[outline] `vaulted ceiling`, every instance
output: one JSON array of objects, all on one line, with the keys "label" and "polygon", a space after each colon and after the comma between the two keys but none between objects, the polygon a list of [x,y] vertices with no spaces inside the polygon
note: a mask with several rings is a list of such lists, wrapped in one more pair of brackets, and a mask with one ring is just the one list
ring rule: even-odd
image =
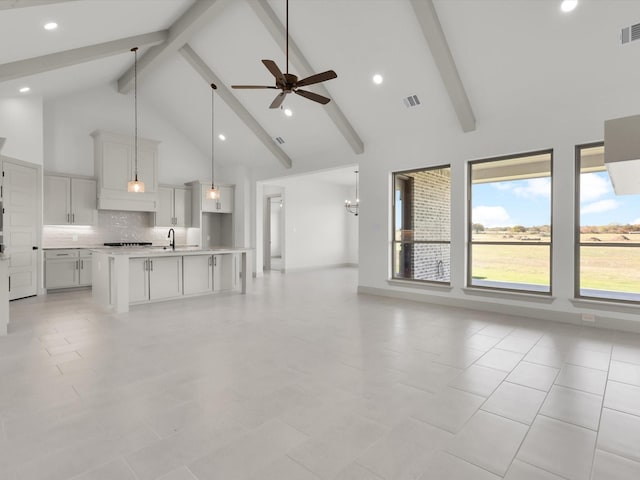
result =
[{"label": "vaulted ceiling", "polygon": [[[404,139],[447,130],[476,136],[496,118],[512,119],[515,124],[524,114],[561,122],[589,109],[589,102],[602,102],[602,91],[640,86],[640,41],[620,46],[620,28],[640,22],[640,2],[620,0],[583,0],[572,14],[562,14],[558,0],[290,0],[290,37],[295,50],[289,69],[303,77],[308,73],[295,54],[298,50],[315,73],[333,68],[339,77],[324,84],[334,102],[325,107],[291,94],[284,104],[294,112],[292,118],[268,107],[275,95],[273,90],[230,90],[232,84],[271,84],[274,80],[259,60],[272,58],[284,69],[284,36],[278,34],[284,23],[285,0],[7,0],[0,3],[0,96],[17,96],[19,87],[29,84],[32,94],[51,99],[105,84],[128,92],[133,42],[140,42],[140,100],[153,106],[205,153],[210,149],[210,75],[214,75],[233,97],[216,101],[216,125],[228,138],[217,150],[219,162],[261,168],[268,166],[283,175],[289,158],[295,167],[327,159],[330,165],[356,165],[370,146],[401,131]],[[421,106],[407,109],[402,98],[417,94]],[[54,19],[60,27],[49,33],[41,27]],[[384,76],[384,82],[377,86],[370,80],[375,72]],[[441,36],[429,17],[430,7],[442,29]],[[78,48],[70,57],[54,54]],[[286,140],[281,146],[272,141],[276,136]]]}]

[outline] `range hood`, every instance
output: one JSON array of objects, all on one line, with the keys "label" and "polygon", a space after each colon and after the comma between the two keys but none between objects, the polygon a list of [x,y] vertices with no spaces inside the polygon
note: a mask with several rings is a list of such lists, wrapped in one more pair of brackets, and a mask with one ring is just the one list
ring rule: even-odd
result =
[{"label": "range hood", "polygon": [[626,117],[604,121],[604,138],[605,146],[604,161],[613,185],[616,195],[640,194],[640,115]]}]

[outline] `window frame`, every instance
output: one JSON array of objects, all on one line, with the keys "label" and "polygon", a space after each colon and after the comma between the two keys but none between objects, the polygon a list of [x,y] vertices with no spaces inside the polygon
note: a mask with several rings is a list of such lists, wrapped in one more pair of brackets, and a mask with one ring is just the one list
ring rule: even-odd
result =
[{"label": "window frame", "polygon": [[574,219],[574,298],[580,300],[626,304],[636,306],[640,305],[640,300],[632,300],[598,296],[589,296],[581,294],[581,248],[584,246],[593,246],[609,248],[611,247],[624,248],[640,248],[640,244],[622,245],[611,243],[600,243],[596,245],[581,242],[581,198],[580,194],[581,190],[581,179],[582,161],[581,154],[582,150],[598,147],[605,147],[604,141],[599,141],[583,144],[575,145],[575,170],[574,180],[575,184]]},{"label": "window frame", "polygon": [[[391,266],[390,279],[393,281],[409,282],[419,284],[443,286],[451,286],[451,273],[448,281],[429,280],[401,277],[395,276],[396,263],[395,246],[398,244],[402,245],[405,244],[449,245],[449,255],[451,259],[451,229],[452,225],[451,208],[451,199],[449,202],[449,241],[442,240],[424,241],[396,241],[395,237],[396,215],[396,177],[418,172],[426,172],[436,170],[448,169],[451,173],[451,164],[444,164],[440,165],[391,172],[391,205],[392,209],[391,220],[391,239],[390,243],[391,261]],[[452,186],[451,177],[450,175],[450,187]]]},{"label": "window frame", "polygon": [[[473,289],[521,294],[528,294],[549,297],[553,297],[553,231],[554,177],[554,148],[545,149],[501,156],[467,161],[467,238],[466,245],[467,251],[466,274],[466,288]],[[472,171],[473,165],[498,161],[502,161],[545,154],[549,154],[550,188],[551,193],[550,198],[550,239],[548,244],[530,241],[506,242],[473,242],[473,222],[472,215],[473,205],[472,192],[473,184]],[[549,246],[549,291],[544,291],[494,286],[476,285],[472,284],[473,244],[490,245],[526,245]]]}]

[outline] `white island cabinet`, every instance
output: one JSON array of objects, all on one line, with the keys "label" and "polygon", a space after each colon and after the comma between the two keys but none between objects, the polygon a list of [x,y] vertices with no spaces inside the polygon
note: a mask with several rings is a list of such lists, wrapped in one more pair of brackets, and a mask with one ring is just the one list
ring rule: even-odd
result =
[{"label": "white island cabinet", "polygon": [[117,313],[127,312],[130,305],[171,299],[187,296],[210,294],[236,290],[242,293],[247,292],[248,264],[247,257],[250,249],[186,249],[182,250],[128,249],[109,250],[99,249],[93,251],[93,286],[92,293],[94,302]]},{"label": "white island cabinet", "polygon": [[213,273],[213,261],[214,255],[208,255],[199,255],[185,256],[183,259],[183,271],[184,277],[183,281],[184,289],[184,295],[195,295],[213,292],[213,284],[214,280]]},{"label": "white island cabinet", "polygon": [[174,298],[182,295],[182,256],[171,256],[169,257],[147,258],[133,258],[130,260],[129,275],[129,293],[130,303],[140,303],[147,302],[151,300],[157,300]]}]

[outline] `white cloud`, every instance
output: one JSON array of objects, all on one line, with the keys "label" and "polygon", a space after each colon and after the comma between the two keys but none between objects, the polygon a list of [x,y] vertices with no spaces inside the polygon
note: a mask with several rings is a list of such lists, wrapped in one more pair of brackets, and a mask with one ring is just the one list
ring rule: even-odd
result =
[{"label": "white cloud", "polygon": [[507,182],[495,182],[497,183],[492,183],[493,186],[499,190],[508,190],[512,189],[513,185],[511,183]]},{"label": "white cloud", "polygon": [[525,185],[516,187],[512,190],[515,194],[521,197],[526,198],[540,197],[549,198],[551,193],[551,182],[549,178],[536,178],[527,180]]},{"label": "white cloud", "polygon": [[611,183],[605,178],[594,173],[581,174],[580,185],[580,202],[591,202],[609,194],[613,193]]},{"label": "white cloud", "polygon": [[500,206],[478,206],[472,209],[472,223],[479,223],[487,227],[505,226],[509,224],[510,218],[505,208]]},{"label": "white cloud", "polygon": [[634,225],[640,225],[640,218],[636,219],[631,223]]},{"label": "white cloud", "polygon": [[614,199],[605,199],[607,200],[602,200],[591,203],[581,208],[580,212],[581,214],[600,213],[612,210],[614,210],[620,206],[619,202]]}]

